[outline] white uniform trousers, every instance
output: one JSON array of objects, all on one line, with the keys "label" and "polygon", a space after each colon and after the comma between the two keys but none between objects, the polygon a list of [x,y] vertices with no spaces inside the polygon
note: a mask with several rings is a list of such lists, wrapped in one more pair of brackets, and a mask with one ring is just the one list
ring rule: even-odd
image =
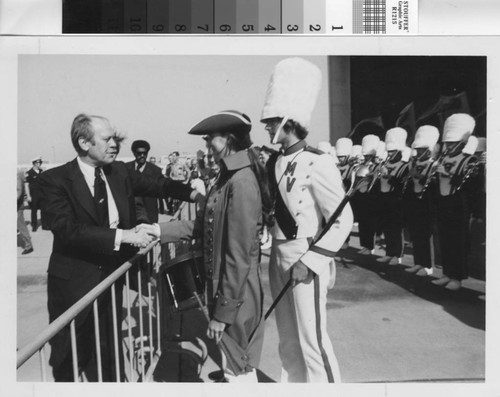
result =
[{"label": "white uniform trousers", "polygon": [[[322,273],[315,276],[311,282],[307,284],[301,283],[289,290],[275,308],[275,313],[279,338],[279,353],[282,364],[281,382],[340,382],[340,371],[326,327],[326,314],[327,291],[331,276],[329,262],[333,259],[325,257],[325,265]],[[290,268],[308,248],[309,244],[306,238],[285,241],[273,239],[269,270],[271,292],[274,300],[290,278]]]}]

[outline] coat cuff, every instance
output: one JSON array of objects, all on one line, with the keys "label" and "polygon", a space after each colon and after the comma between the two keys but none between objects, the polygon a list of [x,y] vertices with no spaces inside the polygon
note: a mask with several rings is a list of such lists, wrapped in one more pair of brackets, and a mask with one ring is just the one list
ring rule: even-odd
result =
[{"label": "coat cuff", "polygon": [[[328,266],[334,255],[324,255],[313,250],[309,250],[299,259],[305,265],[313,272],[318,275],[325,271]],[[332,251],[327,251],[330,253]]]},{"label": "coat cuff", "polygon": [[232,324],[235,320],[239,310],[244,301],[240,300],[237,300],[225,297],[220,292],[216,292],[214,299],[214,318],[218,321],[228,324]]}]

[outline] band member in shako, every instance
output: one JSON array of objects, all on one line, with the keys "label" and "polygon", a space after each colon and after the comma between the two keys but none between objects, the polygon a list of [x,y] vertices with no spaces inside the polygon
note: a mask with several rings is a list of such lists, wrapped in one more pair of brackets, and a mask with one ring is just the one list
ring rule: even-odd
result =
[{"label": "band member in shako", "polygon": [[356,164],[349,161],[353,145],[351,138],[339,138],[336,143],[335,147],[338,160],[337,166],[341,174],[342,180],[347,191],[350,187],[351,183],[351,175],[354,168]]},{"label": "band member in shako", "polygon": [[[341,174],[345,190],[348,191],[351,185],[351,177],[356,168],[358,163],[350,161],[350,157],[353,145],[351,139],[347,138],[339,138],[336,143],[335,148],[337,159],[338,159],[337,166]],[[355,201],[353,197],[350,202],[351,206],[353,212],[354,220],[356,220],[355,209]],[[349,235],[346,240],[341,249],[346,249],[349,247],[350,235]]]},{"label": "band member in shako", "polygon": [[[379,194],[377,191],[378,187],[377,184],[369,191],[368,186],[362,185],[357,194],[353,196],[353,203],[358,224],[358,227],[361,249],[357,252],[362,255],[369,255],[373,254],[377,224],[377,214],[379,203]],[[369,134],[363,137],[361,147],[361,153],[364,158],[363,163],[373,171],[376,167],[376,155],[380,140],[377,135]]]},{"label": "band member in shako", "polygon": [[[459,113],[452,115],[446,119],[443,130],[443,148],[445,155],[437,168],[438,183],[439,193],[437,197],[437,218],[443,273],[442,277],[432,282],[451,290],[457,290],[461,288],[462,281],[468,277],[468,268],[467,257],[469,249],[469,222],[470,216],[469,205],[467,201],[467,192],[463,189],[459,189],[470,161],[474,161],[474,157],[467,153],[463,152],[469,137],[472,133],[475,126],[475,120],[469,114]],[[474,153],[475,149],[471,148],[469,153]]]},{"label": "band member in shako", "polygon": [[201,121],[188,132],[192,135],[203,135],[209,152],[220,166],[219,176],[207,197],[204,207],[195,221],[178,221],[161,223],[161,243],[202,237],[203,243],[205,273],[210,313],[210,319],[207,330],[207,336],[219,343],[224,332],[235,341],[239,348],[228,360],[235,360],[234,355],[240,350],[244,351],[235,358],[244,361],[245,369],[240,373],[235,373],[229,366],[225,369],[224,378],[230,382],[257,382],[256,369],[259,363],[262,349],[264,326],[259,326],[262,318],[263,296],[262,283],[260,279],[259,248],[259,237],[262,226],[268,222],[272,204],[265,167],[259,160],[259,153],[250,147],[252,143],[250,136],[251,122],[247,115],[231,110],[217,113]]},{"label": "band member in shako", "polygon": [[340,382],[340,374],[338,365],[326,327],[327,288],[330,281],[329,263],[341,247],[352,227],[352,212],[348,204],[337,221],[317,244],[310,246],[311,239],[320,232],[324,221],[330,218],[345,195],[341,177],[332,157],[308,146],[305,140],[316,100],[321,86],[321,73],[317,66],[301,58],[288,58],[277,64],[270,79],[261,118],[273,144],[279,144],[282,149],[268,161],[271,183],[274,188],[276,223],[272,230],[273,238],[269,268],[271,292],[274,300],[291,278],[293,285],[276,307],[275,313],[279,337],[279,353],[282,364],[281,382]]},{"label": "band member in shako", "polygon": [[433,273],[432,264],[432,218],[434,201],[434,197],[432,190],[428,189],[424,191],[423,187],[432,170],[435,159],[437,155],[436,149],[440,134],[436,127],[429,125],[422,125],[416,132],[414,141],[412,145],[415,154],[410,164],[408,179],[408,185],[405,190],[404,201],[406,210],[405,214],[413,247],[414,266],[404,269],[410,273],[414,273],[419,276],[431,275]]},{"label": "band member in shako", "polygon": [[486,137],[477,137],[477,147],[474,155],[477,159],[472,174],[467,182],[468,184],[467,190],[469,193],[469,199],[472,218],[480,222],[484,222],[486,218]]},{"label": "band member in shako", "polygon": [[385,142],[385,149],[387,152],[387,157],[382,168],[382,173],[380,177],[381,207],[382,220],[381,227],[385,237],[386,249],[385,256],[377,259],[377,262],[386,263],[390,265],[396,265],[400,263],[403,255],[403,219],[401,201],[401,193],[403,177],[407,171],[408,164],[402,160],[402,154],[406,144],[407,132],[402,128],[396,127],[386,131]]}]

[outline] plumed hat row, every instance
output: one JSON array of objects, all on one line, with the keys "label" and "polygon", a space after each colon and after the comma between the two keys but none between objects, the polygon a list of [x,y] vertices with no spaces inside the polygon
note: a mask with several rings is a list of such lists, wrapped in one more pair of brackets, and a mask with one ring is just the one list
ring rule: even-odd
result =
[{"label": "plumed hat row", "polygon": [[463,113],[457,113],[448,117],[445,122],[443,130],[442,142],[455,142],[464,141],[471,135],[473,131],[475,126],[475,122],[474,118],[467,114]]},{"label": "plumed hat row", "polygon": [[216,132],[224,133],[245,134],[249,133],[252,126],[250,118],[246,114],[233,110],[225,110],[217,113],[204,119],[191,128],[188,133],[192,135],[207,135]]},{"label": "plumed hat row", "polygon": [[273,118],[288,118],[298,123],[303,127],[307,129],[309,127],[312,113],[321,87],[321,72],[319,68],[312,63],[301,58],[286,58],[280,62],[275,66],[268,85],[261,117],[262,121]]},{"label": "plumed hat row", "polygon": [[416,149],[419,148],[428,148],[431,150],[433,150],[439,139],[439,131],[436,127],[429,125],[423,125],[417,129],[415,136],[414,142],[412,143],[412,147]]},{"label": "plumed hat row", "polygon": [[343,137],[344,138],[339,138],[336,143],[336,148],[337,156],[350,156],[352,151],[353,143],[351,139]]},{"label": "plumed hat row", "polygon": [[395,150],[401,151],[405,148],[406,142],[407,134],[406,130],[400,127],[390,128],[386,133],[385,138],[386,151],[390,151]]}]

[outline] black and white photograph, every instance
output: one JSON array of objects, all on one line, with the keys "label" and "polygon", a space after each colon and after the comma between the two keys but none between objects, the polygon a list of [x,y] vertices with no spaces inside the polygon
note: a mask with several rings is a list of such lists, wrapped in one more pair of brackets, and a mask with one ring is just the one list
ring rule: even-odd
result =
[{"label": "black and white photograph", "polygon": [[[54,392],[131,393],[182,392],[192,394],[317,392],[330,395],[498,395],[495,371],[498,367],[498,270],[495,266],[496,194],[495,154],[498,146],[498,40],[492,37],[316,38],[261,39],[257,38],[123,38],[12,38],[3,56],[2,131],[8,187],[17,175],[16,239],[13,233],[12,188],[4,190],[10,213],[1,235],[5,245],[5,303],[6,329],[1,343],[10,349],[3,367],[7,385],[18,395],[47,396]],[[235,389],[210,383],[253,383]],[[314,383],[313,389],[298,389],[288,383]]]}]

